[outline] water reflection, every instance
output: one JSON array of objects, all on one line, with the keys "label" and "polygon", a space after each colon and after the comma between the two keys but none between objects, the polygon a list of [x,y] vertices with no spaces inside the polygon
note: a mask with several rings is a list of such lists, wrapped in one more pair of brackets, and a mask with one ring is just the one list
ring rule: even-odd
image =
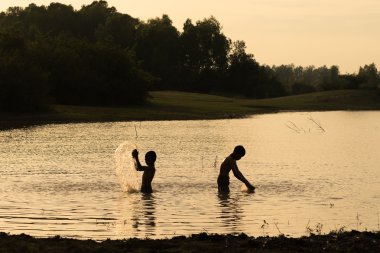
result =
[{"label": "water reflection", "polygon": [[156,200],[153,194],[148,194],[134,193],[130,194],[124,193],[120,195],[119,202],[119,224],[117,233],[124,238],[133,237],[154,237],[158,235],[156,229]]},{"label": "water reflection", "polygon": [[237,194],[233,196],[230,195],[232,194],[226,193],[219,193],[217,194],[220,210],[220,214],[219,218],[220,218],[225,228],[228,229],[228,232],[231,233],[239,232],[239,228],[241,224],[244,214],[242,208],[239,204],[239,197],[241,197]]},{"label": "water reflection", "polygon": [[141,194],[139,198],[135,198],[132,204],[132,227],[133,233],[140,234],[140,232],[145,232],[145,236],[156,236],[156,208],[155,210],[156,202],[153,194]]}]

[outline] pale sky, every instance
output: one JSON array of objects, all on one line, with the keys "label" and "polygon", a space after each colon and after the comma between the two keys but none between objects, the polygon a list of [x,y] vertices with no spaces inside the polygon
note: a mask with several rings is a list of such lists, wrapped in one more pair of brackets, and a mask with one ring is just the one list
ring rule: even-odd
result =
[{"label": "pale sky", "polygon": [[[233,0],[193,0],[189,1],[169,0],[108,0],[109,6],[115,6],[119,12],[126,13],[142,20],[159,17],[167,13],[177,28],[181,31],[184,21],[189,18],[195,21],[212,15],[217,18],[222,25],[224,34],[233,40],[245,40],[247,47],[247,51],[254,54],[257,61],[262,64],[277,65],[293,63],[297,65],[307,66],[338,65],[342,73],[350,73],[357,72],[359,67],[374,62],[380,70],[380,0]],[[47,5],[51,2],[60,2],[66,4],[71,4],[76,10],[84,4],[89,4],[93,0],[59,0],[55,1],[43,0],[0,0],[0,10],[4,11],[10,6],[20,6],[24,7],[33,2],[38,5]]]}]

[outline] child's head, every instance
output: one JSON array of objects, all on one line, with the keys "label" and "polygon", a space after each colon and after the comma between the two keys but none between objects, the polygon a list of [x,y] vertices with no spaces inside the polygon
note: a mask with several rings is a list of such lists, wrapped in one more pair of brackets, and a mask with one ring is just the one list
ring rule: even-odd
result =
[{"label": "child's head", "polygon": [[235,160],[239,160],[245,155],[245,151],[246,152],[244,147],[240,145],[239,145],[235,147],[233,152],[232,155]]},{"label": "child's head", "polygon": [[152,166],[153,166],[156,160],[156,156],[157,157],[155,152],[153,151],[148,151],[145,156],[145,161],[147,165]]}]

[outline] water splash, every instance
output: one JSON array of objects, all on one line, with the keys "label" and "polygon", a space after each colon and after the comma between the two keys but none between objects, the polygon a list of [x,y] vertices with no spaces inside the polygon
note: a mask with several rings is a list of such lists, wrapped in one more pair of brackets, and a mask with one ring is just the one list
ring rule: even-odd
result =
[{"label": "water splash", "polygon": [[137,145],[133,142],[129,141],[125,141],[116,149],[115,154],[116,170],[116,174],[119,180],[122,190],[126,192],[131,193],[139,192],[141,185],[140,178],[135,168],[135,162],[131,154],[134,149],[137,149]]}]

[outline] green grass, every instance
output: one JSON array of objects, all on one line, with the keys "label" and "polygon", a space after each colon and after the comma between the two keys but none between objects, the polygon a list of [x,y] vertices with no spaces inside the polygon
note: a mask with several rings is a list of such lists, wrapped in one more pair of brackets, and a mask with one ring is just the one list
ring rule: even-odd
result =
[{"label": "green grass", "polygon": [[262,105],[264,106],[269,105],[280,110],[310,110],[314,111],[329,110],[380,110],[380,95],[379,91],[373,90],[338,90],[336,91],[329,91],[313,93],[308,94],[285,97],[261,100],[254,100],[251,105],[253,106]]},{"label": "green grass", "polygon": [[151,97],[146,105],[127,107],[99,107],[79,106],[57,105],[52,105],[52,111],[48,113],[25,115],[4,114],[0,115],[3,120],[0,123],[0,127],[11,127],[24,124],[24,125],[50,123],[55,122],[83,122],[106,121],[177,120],[200,119],[210,119],[240,117],[261,113],[267,113],[290,110],[301,111],[344,110],[380,110],[380,96],[378,91],[374,90],[339,90],[314,93],[301,95],[267,99],[246,99],[194,93],[170,91],[158,91],[149,93]]},{"label": "green grass", "polygon": [[101,120],[150,120],[191,119],[210,119],[215,118],[238,117],[260,113],[276,112],[286,110],[309,110],[313,111],[322,110],[375,110],[380,109],[380,96],[377,91],[365,90],[342,90],[340,91],[333,91],[323,92],[269,99],[245,99],[203,94],[169,91],[150,92],[151,96],[148,105],[125,108],[91,107],[55,105],[54,108],[57,113],[65,118],[73,120]]},{"label": "green grass", "polygon": [[237,100],[229,98],[211,95],[192,93],[167,91],[161,92],[150,92],[151,97],[147,105],[124,108],[90,107],[66,106],[58,105],[54,106],[54,110],[64,117],[71,119],[78,119],[90,120],[94,119],[105,120],[162,120],[185,119],[204,119],[228,117],[235,114],[241,116],[249,114],[255,110],[241,104]]}]

